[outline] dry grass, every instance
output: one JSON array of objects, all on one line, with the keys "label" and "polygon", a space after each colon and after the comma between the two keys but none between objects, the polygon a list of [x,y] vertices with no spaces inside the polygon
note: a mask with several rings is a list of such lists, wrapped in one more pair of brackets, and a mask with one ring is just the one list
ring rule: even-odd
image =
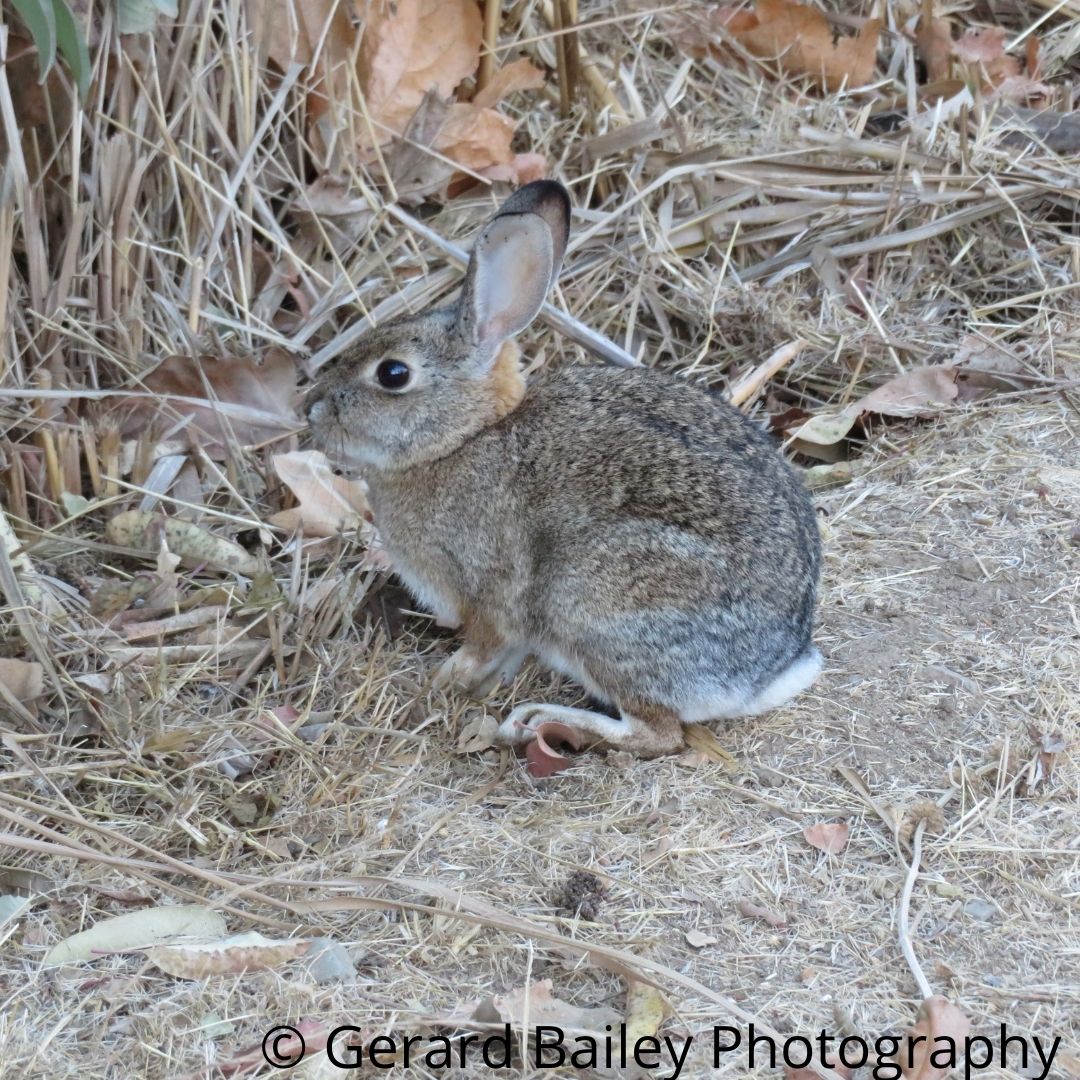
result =
[{"label": "dry grass", "polygon": [[[0,66],[0,127],[9,162],[0,183],[0,655],[40,661],[47,691],[35,710],[0,698],[4,771],[0,774],[1,894],[29,887],[33,907],[0,930],[0,1071],[7,1076],[208,1077],[273,1024],[307,1018],[408,1032],[472,999],[548,977],[567,1001],[623,1007],[627,975],[657,980],[673,1006],[665,1032],[700,1034],[738,1014],[782,1032],[893,1033],[912,1021],[921,995],[901,956],[896,916],[915,824],[935,804],[911,900],[911,942],[933,988],[961,1004],[978,1030],[1067,1037],[1054,1076],[1080,1076],[1078,801],[1080,583],[1077,574],[1080,288],[1076,161],[1007,142],[990,108],[890,134],[874,124],[873,107],[895,95],[903,122],[912,46],[898,33],[884,44],[890,78],[871,91],[825,98],[713,61],[683,63],[659,8],[583,2],[578,101],[560,121],[558,88],[519,99],[521,145],[543,150],[581,208],[556,305],[637,358],[719,385],[736,384],[786,341],[809,343],[748,405],[759,416],[847,401],[898,370],[949,360],[972,334],[1021,363],[1034,388],[869,434],[848,485],[819,492],[827,554],[820,643],[829,665],[819,685],[791,708],[716,733],[733,766],[695,752],[656,762],[589,755],[553,781],[534,783],[505,752],[459,753],[466,726],[528,697],[577,693],[536,670],[483,704],[430,693],[426,680],[453,641],[420,615],[399,616],[398,598],[356,544],[276,538],[255,588],[205,569],[181,575],[180,596],[190,610],[222,609],[201,631],[141,642],[89,612],[88,598],[146,573],[146,563],[104,541],[104,521],[148,497],[234,537],[284,505],[269,455],[296,445],[290,432],[253,449],[228,439],[221,461],[193,452],[175,489],[153,472],[155,437],[121,440],[107,406],[168,354],[298,352],[305,371],[338,348],[359,324],[448,295],[458,277],[422,227],[461,244],[492,196],[473,193],[432,214],[393,207],[373,173],[347,175],[360,240],[337,245],[298,211],[321,159],[305,142],[304,96],[259,68],[240,5],[191,2],[158,35],[110,46],[108,75],[77,125],[59,111],[35,128],[15,131],[33,69]],[[324,935],[350,948],[357,981],[318,985],[299,967],[185,983],[133,956],[43,970],[43,950],[68,934],[143,903],[202,902],[224,911],[231,929]],[[1042,62],[1062,110],[1069,107],[1080,11],[1042,3],[1009,5],[1000,18],[1017,34],[1042,15]],[[542,4],[522,3],[503,19],[501,44],[563,70]],[[600,876],[608,894],[590,922],[558,906],[567,877],[583,869]],[[596,359],[543,326],[527,342],[538,364]],[[820,820],[851,823],[849,846],[833,858],[810,849],[801,829]],[[1036,783],[1037,738],[1055,730],[1069,747]],[[715,1070],[693,1057],[688,1075],[746,1076],[745,1058]],[[785,916],[783,929],[742,913],[746,901]],[[718,941],[696,951],[684,934],[695,929]],[[894,28],[916,8],[889,0]]]}]

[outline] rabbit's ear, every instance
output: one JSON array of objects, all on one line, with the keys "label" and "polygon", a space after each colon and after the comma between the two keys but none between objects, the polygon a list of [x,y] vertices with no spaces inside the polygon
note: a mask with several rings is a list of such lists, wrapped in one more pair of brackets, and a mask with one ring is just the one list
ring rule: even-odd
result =
[{"label": "rabbit's ear", "polygon": [[460,327],[485,361],[493,357],[501,342],[521,331],[535,318],[556,278],[569,232],[570,200],[563,186],[547,180],[528,184],[513,194],[481,231],[473,248],[461,298]]}]

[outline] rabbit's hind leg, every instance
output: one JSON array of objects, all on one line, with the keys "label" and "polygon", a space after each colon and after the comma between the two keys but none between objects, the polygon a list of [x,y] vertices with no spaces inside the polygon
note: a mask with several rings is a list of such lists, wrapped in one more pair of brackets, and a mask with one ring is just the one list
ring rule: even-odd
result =
[{"label": "rabbit's hind leg", "polygon": [[547,722],[561,723],[582,734],[594,736],[610,747],[627,750],[643,758],[654,757],[680,750],[685,746],[682,724],[677,715],[669,710],[653,706],[638,706],[632,712],[620,708],[620,719],[585,709],[533,702],[517,706],[499,726],[498,735],[500,741],[509,744],[527,743],[536,737],[536,728]]}]

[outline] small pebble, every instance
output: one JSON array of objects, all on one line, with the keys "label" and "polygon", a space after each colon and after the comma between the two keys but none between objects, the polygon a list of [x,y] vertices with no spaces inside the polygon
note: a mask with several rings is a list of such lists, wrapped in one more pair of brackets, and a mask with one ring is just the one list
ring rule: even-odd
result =
[{"label": "small pebble", "polygon": [[346,949],[339,943],[324,937],[312,938],[311,946],[306,957],[307,970],[315,981],[320,984],[335,982],[349,982],[356,978],[356,969]]},{"label": "small pebble", "polygon": [[973,897],[967,901],[964,906],[964,910],[966,914],[975,919],[982,921],[990,921],[994,919],[998,916],[998,910],[996,906],[982,899]]}]

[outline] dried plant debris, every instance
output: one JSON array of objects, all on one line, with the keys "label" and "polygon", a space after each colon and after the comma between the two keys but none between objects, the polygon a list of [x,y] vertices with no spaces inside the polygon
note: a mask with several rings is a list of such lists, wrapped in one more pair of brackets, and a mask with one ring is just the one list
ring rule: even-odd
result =
[{"label": "dried plant debris", "polygon": [[[58,3],[85,33],[86,65],[39,47],[19,11],[47,4],[6,5],[0,74],[0,899],[1,1074],[256,1075],[269,1027],[291,1022],[316,1065],[338,1019],[362,1014],[365,1039],[424,1030],[419,1019],[458,1010],[454,1040],[520,1021],[544,978],[554,1023],[622,1024],[657,1040],[695,1038],[683,1076],[709,1074],[707,1027],[718,1022],[786,1034],[899,1031],[927,997],[903,962],[896,917],[917,832],[921,849],[908,935],[940,990],[982,1032],[1051,1039],[1075,1029],[1076,622],[1080,487],[1076,450],[1077,353],[1076,2],[640,3],[229,0],[215,5]],[[531,661],[481,702],[431,688],[434,671],[459,641],[396,584],[355,476],[336,476],[308,445],[302,397],[320,363],[350,355],[365,327],[452,301],[462,273],[447,244],[466,251],[481,217],[518,182],[547,170],[571,189],[575,231],[549,314],[519,338],[531,374],[613,353],[730,396],[806,472],[826,544],[815,640],[827,661],[817,684],[789,705],[757,717],[690,726],[685,754],[643,762],[628,753],[576,754],[551,733],[522,768],[496,740],[497,726],[523,701],[587,705],[582,689]],[[920,1034],[961,1030],[928,1006]],[[1076,1071],[1063,1041],[1051,1074]]]}]

